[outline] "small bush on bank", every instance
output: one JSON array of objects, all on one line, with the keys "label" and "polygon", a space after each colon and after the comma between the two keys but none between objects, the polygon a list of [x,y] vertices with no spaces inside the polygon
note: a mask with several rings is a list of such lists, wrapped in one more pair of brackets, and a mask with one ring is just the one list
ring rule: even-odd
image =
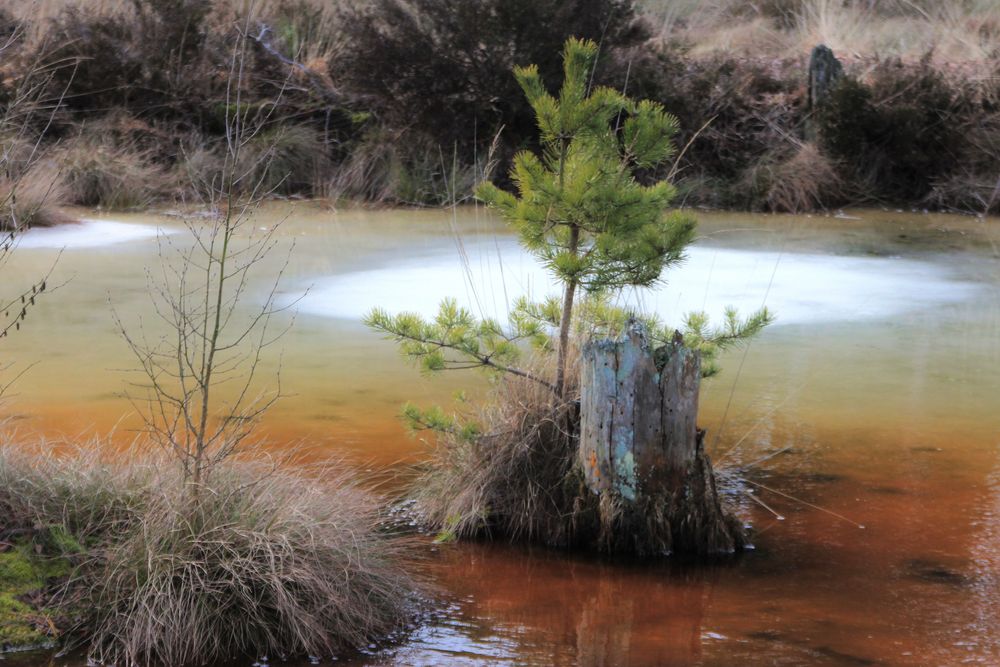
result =
[{"label": "small bush on bank", "polygon": [[328,178],[330,162],[326,143],[320,131],[307,126],[292,124],[278,127],[256,134],[247,144],[241,157],[238,189],[248,192],[256,189],[258,194],[265,195],[269,193],[285,195],[314,192],[317,186]]},{"label": "small bush on bank", "polygon": [[109,141],[96,134],[84,134],[57,150],[54,158],[59,165],[65,181],[69,202],[77,205],[101,207],[116,210],[140,208],[148,205],[167,192],[163,170],[153,163],[148,152]]},{"label": "small bush on bank", "polygon": [[925,60],[917,66],[906,66],[897,61],[879,62],[867,83],[846,76],[832,89],[829,102],[819,115],[819,125],[824,147],[849,170],[846,174],[858,188],[890,201],[917,202],[928,196],[935,182],[962,165],[969,148],[962,130],[964,119],[973,118],[982,110],[977,108],[975,92],[961,76],[950,80]]},{"label": "small bush on bank", "polygon": [[62,459],[5,445],[0,448],[0,536],[19,531],[41,542],[48,533],[63,531],[85,550],[70,557],[76,571],[60,600],[74,600],[78,623],[70,629],[96,659],[109,663],[178,665],[222,661],[241,656],[310,654],[326,655],[365,643],[396,628],[412,614],[413,581],[400,569],[406,544],[384,532],[375,500],[342,473],[329,468],[312,475],[250,463],[229,463],[215,472],[193,503],[178,471],[153,461],[131,465],[105,464],[93,453]]}]

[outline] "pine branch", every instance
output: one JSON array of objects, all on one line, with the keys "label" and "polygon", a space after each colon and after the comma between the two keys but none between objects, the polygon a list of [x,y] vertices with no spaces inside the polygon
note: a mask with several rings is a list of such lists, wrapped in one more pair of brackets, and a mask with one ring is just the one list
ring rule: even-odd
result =
[{"label": "pine branch", "polygon": [[381,309],[373,309],[363,320],[366,325],[398,343],[403,354],[419,363],[425,371],[462,370],[478,368],[504,374],[510,374],[536,382],[554,391],[554,383],[513,365],[520,355],[519,344],[529,340],[537,341],[542,334],[541,326],[526,319],[518,321],[511,332],[505,332],[497,322],[489,319],[477,320],[465,308],[458,308],[454,300],[444,300],[434,321],[428,321],[413,313],[404,313],[394,316]]}]

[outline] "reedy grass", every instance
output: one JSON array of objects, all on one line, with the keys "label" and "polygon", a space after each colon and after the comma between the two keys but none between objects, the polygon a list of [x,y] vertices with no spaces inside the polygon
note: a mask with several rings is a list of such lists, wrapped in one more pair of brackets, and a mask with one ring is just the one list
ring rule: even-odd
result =
[{"label": "reedy grass", "polygon": [[[499,537],[515,541],[532,541],[560,547],[570,546],[574,539],[574,502],[585,490],[582,479],[574,475],[576,456],[576,435],[569,430],[575,405],[572,399],[562,400],[542,384],[516,376],[506,376],[497,382],[472,418],[484,431],[472,441],[458,433],[439,433],[429,460],[413,485],[417,509],[430,525],[449,538]],[[565,397],[579,396],[577,364],[580,355],[570,354]],[[536,373],[554,372],[554,360],[545,357],[533,364]]]},{"label": "reedy grass", "polygon": [[334,465],[306,471],[259,461],[228,462],[214,472],[194,501],[178,470],[158,457],[131,455],[135,463],[108,463],[90,447],[55,456],[43,445],[28,449],[5,443],[0,449],[0,532],[25,531],[34,535],[64,531],[83,552],[71,556],[75,567],[60,600],[77,611],[79,622],[71,634],[96,659],[104,663],[185,665],[264,655],[328,655],[369,642],[398,628],[413,612],[414,581],[402,568],[408,541],[391,535],[384,527],[377,500]]},{"label": "reedy grass", "polygon": [[168,183],[163,170],[152,162],[148,152],[126,144],[112,143],[100,134],[83,134],[66,144],[55,149],[54,158],[59,165],[65,183],[68,199],[71,203],[83,206],[95,206],[115,210],[135,209],[145,207],[166,193]]},{"label": "reedy grass", "polygon": [[69,222],[70,218],[60,210],[59,206],[68,202],[68,187],[62,176],[50,162],[36,162],[21,175],[12,177],[0,176],[0,231],[17,231],[35,227],[45,227]]}]

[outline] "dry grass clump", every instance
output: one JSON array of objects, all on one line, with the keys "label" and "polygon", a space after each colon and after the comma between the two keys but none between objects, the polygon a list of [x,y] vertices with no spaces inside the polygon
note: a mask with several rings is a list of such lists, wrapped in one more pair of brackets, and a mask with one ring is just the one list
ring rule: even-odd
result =
[{"label": "dry grass clump", "polygon": [[1000,175],[978,173],[974,171],[951,175],[946,179],[937,182],[927,199],[928,203],[940,209],[964,212],[975,212],[981,215],[993,215],[1000,214]]},{"label": "dry grass clump", "polygon": [[482,169],[459,158],[453,153],[447,153],[427,137],[417,137],[415,132],[405,135],[377,127],[371,129],[351,150],[348,156],[336,169],[323,190],[325,196],[335,199],[345,198],[410,205],[445,205],[469,196],[475,186],[482,178]]},{"label": "dry grass clump", "polygon": [[45,442],[32,446],[18,446],[5,442],[0,444],[0,534],[21,531],[45,531],[53,528],[74,536],[82,543],[102,542],[112,535],[127,528],[145,504],[145,497],[156,469],[153,463],[114,467],[105,463],[99,454],[99,443],[92,443],[74,450],[72,459],[53,454],[54,448]]},{"label": "dry grass clump", "polygon": [[750,168],[745,176],[748,189],[754,196],[754,200],[762,202],[767,211],[799,213],[822,208],[837,197],[841,188],[841,179],[833,163],[813,142],[798,144],[787,157],[774,159],[770,155]]},{"label": "dry grass clump", "polygon": [[181,665],[225,661],[238,656],[327,654],[363,644],[398,627],[412,612],[413,581],[401,569],[405,544],[384,531],[376,501],[341,472],[328,467],[315,474],[252,463],[230,463],[218,469],[194,500],[175,467],[156,461],[125,465],[107,464],[94,454],[59,457],[0,445],[0,532],[33,527],[57,527],[84,547],[65,599],[74,599],[82,622],[76,630],[94,658],[104,663]]},{"label": "dry grass clump", "polygon": [[152,162],[148,152],[134,148],[130,145],[103,141],[100,136],[82,135],[56,151],[54,158],[59,165],[65,181],[69,202],[83,206],[97,206],[114,210],[134,209],[147,206],[165,193],[165,172]]},{"label": "dry grass clump", "polygon": [[22,175],[14,177],[0,176],[0,230],[7,231],[24,230],[33,227],[44,227],[70,222],[70,218],[60,210],[59,206],[66,203],[68,191],[65,181],[54,167],[47,163],[35,163]]},{"label": "dry grass clump", "polygon": [[[563,547],[575,543],[574,506],[587,495],[582,478],[576,471],[576,434],[570,430],[576,408],[575,402],[562,402],[547,388],[533,381],[511,376],[496,384],[477,417],[484,430],[483,434],[471,440],[458,435],[442,434],[430,460],[414,487],[418,509],[431,524],[450,537],[500,536],[516,541],[530,541]],[[569,372],[566,376],[571,383],[578,380],[579,373]],[[578,395],[578,386],[567,387],[569,396]]]}]

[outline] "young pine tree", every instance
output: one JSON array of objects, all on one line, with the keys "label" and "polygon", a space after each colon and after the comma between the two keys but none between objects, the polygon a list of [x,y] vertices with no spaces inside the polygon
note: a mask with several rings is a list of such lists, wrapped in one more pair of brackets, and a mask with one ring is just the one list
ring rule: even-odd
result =
[{"label": "young pine tree", "polygon": [[[677,120],[655,101],[636,102],[608,87],[589,88],[597,47],[594,42],[570,38],[564,48],[564,81],[557,98],[548,92],[535,66],[514,69],[515,75],[536,114],[542,151],[516,154],[511,174],[517,193],[506,192],[487,182],[480,184],[475,193],[517,230],[524,246],[544,263],[563,286],[561,298],[537,303],[519,300],[506,327],[491,319],[479,320],[451,299],[444,300],[437,316],[430,321],[410,312],[394,316],[376,307],[366,318],[366,324],[400,343],[404,354],[430,371],[476,368],[529,378],[549,388],[561,399],[565,399],[567,357],[572,329],[614,336],[634,314],[609,304],[608,295],[624,287],[647,287],[659,281],[664,271],[682,260],[684,251],[694,238],[695,222],[690,216],[667,210],[675,195],[675,188],[665,180],[643,185],[636,174],[653,172],[673,155]],[[755,336],[772,318],[764,308],[742,321],[728,308],[724,326],[710,329],[706,315],[696,312],[686,318],[685,344],[703,353],[705,376],[719,371],[713,360],[718,352]],[[557,353],[555,378],[549,379],[516,365],[523,341]],[[674,331],[648,316],[643,318],[654,340],[670,341]],[[581,309],[577,303],[581,289],[590,296]]]},{"label": "young pine tree", "polygon": [[487,182],[477,188],[477,195],[517,230],[524,246],[539,258],[564,286],[558,336],[555,390],[561,397],[565,386],[566,356],[577,290],[600,292],[631,286],[648,286],[659,280],[664,269],[682,260],[684,248],[692,241],[695,227],[692,217],[666,211],[675,196],[675,188],[665,180],[643,186],[636,177],[637,170],[653,170],[674,155],[672,138],[678,130],[677,120],[657,103],[646,100],[637,103],[608,87],[589,88],[597,47],[595,42],[569,39],[564,48],[564,80],[557,99],[547,91],[535,66],[515,68],[515,75],[536,114],[540,134],[541,154],[523,150],[515,157],[511,175],[518,194],[508,193]]}]

